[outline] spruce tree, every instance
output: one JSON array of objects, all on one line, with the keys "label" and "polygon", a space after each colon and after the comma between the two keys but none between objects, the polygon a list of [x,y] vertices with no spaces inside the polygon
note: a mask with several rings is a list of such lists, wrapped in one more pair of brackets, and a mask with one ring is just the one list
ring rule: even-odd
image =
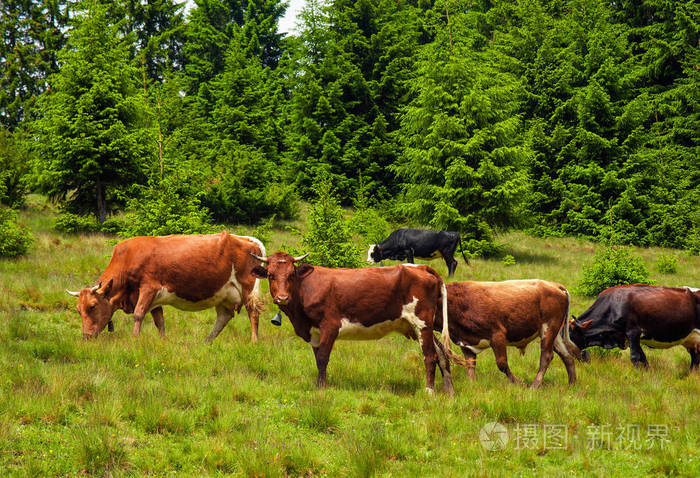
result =
[{"label": "spruce tree", "polygon": [[70,211],[82,213],[93,212],[100,223],[104,221],[109,211],[123,203],[125,193],[135,183],[143,181],[144,144],[140,120],[141,98],[137,96],[138,72],[129,61],[130,37],[120,34],[119,25],[109,23],[105,6],[95,2],[85,2],[73,19],[74,28],[70,30],[68,44],[59,54],[61,70],[50,78],[50,88],[40,99],[40,107],[43,114],[34,125],[39,136],[37,161],[38,181],[41,189],[55,199],[60,199]]}]

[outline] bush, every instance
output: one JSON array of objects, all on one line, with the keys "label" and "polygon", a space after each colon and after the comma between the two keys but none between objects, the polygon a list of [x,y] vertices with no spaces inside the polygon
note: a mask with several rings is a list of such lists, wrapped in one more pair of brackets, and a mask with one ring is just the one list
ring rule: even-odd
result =
[{"label": "bush", "polygon": [[24,206],[26,193],[26,185],[30,161],[26,149],[22,143],[19,133],[11,133],[4,128],[0,128],[0,203],[8,206],[12,208],[18,208]]},{"label": "bush", "polygon": [[83,216],[64,211],[55,221],[54,227],[57,231],[67,233],[82,233],[97,232],[100,228],[94,216]]},{"label": "bush", "polygon": [[578,285],[577,292],[584,295],[592,297],[596,296],[605,289],[618,285],[638,283],[650,284],[654,282],[648,279],[648,272],[640,257],[632,255],[629,249],[622,247],[611,247],[603,249],[596,254],[593,265],[583,267],[583,276]]},{"label": "bush", "polygon": [[344,212],[335,194],[329,178],[323,176],[316,184],[313,189],[317,196],[317,200],[313,202],[309,212],[308,231],[303,237],[303,243],[310,253],[309,262],[313,264],[329,267],[359,267],[361,263],[360,258],[361,254],[352,241],[349,224],[344,217]]},{"label": "bush", "polygon": [[516,261],[513,255],[507,254],[509,255],[504,256],[501,262],[504,266],[511,266],[516,264]]},{"label": "bush", "polygon": [[23,226],[16,222],[17,217],[15,212],[9,209],[0,207],[0,257],[13,257],[26,254],[33,240],[31,233]]},{"label": "bush", "polygon": [[388,235],[390,227],[388,222],[379,212],[376,208],[372,207],[365,193],[365,187],[361,185],[357,192],[357,196],[354,201],[355,213],[351,218],[349,222],[350,230],[355,234],[362,237],[367,244],[375,244],[384,240]]},{"label": "bush", "polygon": [[266,159],[262,152],[236,144],[219,162],[201,199],[203,205],[209,209],[215,220],[228,223],[243,223],[253,224],[274,215],[282,219],[293,219],[298,215],[299,209],[298,197],[293,186],[282,182],[279,171],[279,167]]},{"label": "bush", "polygon": [[678,268],[678,260],[675,256],[671,255],[662,255],[657,258],[656,264],[656,268],[660,273],[669,274],[673,274],[677,272]]},{"label": "bush", "polygon": [[176,174],[171,174],[159,182],[152,182],[146,190],[141,198],[131,200],[129,204],[133,211],[122,234],[128,237],[149,235],[158,236],[173,234],[195,234],[213,232],[213,228],[209,222],[207,209],[201,206],[198,198],[190,191],[182,187],[190,182]]}]

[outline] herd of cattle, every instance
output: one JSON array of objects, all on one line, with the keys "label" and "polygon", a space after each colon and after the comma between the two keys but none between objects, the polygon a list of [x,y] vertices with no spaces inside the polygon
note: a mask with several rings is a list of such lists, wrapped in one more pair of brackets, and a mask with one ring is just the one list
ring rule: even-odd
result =
[{"label": "herd of cattle", "polygon": [[[633,364],[648,366],[641,344],[658,349],[683,344],[691,355],[691,372],[700,366],[700,291],[689,287],[677,288],[642,285],[617,286],[603,291],[592,306],[577,319],[569,318],[570,295],[563,285],[542,280],[514,280],[499,282],[454,282],[447,285],[432,267],[412,264],[414,257],[444,257],[451,277],[457,265],[454,254],[460,242],[458,233],[401,228],[380,244],[369,246],[368,261],[377,263],[384,259],[408,260],[410,264],[356,269],[324,268],[300,262],[307,256],[294,257],[281,251],[268,256],[262,243],[253,237],[222,234],[132,238],[116,244],[110,263],[95,286],[69,293],[79,297],[78,305],[84,338],[95,338],[105,327],[113,331],[112,316],[118,308],[134,316],[134,336],[139,334],[144,317],[150,312],[161,336],[165,334],[163,308],[166,304],[190,312],[215,307],[218,316],[207,341],[213,340],[240,309],[245,306],[251,323],[251,341],[257,341],[258,321],[264,304],[259,296],[261,279],[267,279],[272,300],[290,320],[296,334],[312,346],[318,370],[317,386],[325,386],[327,365],[334,342],[339,339],[356,340],[378,339],[394,331],[418,341],[425,361],[427,391],[433,391],[436,366],[442,371],[444,392],[453,393],[449,362],[453,361],[466,367],[470,378],[474,377],[477,354],[491,347],[498,367],[514,384],[521,381],[508,369],[507,346],[518,347],[523,353],[527,344],[539,337],[541,342],[540,366],[531,387],[539,387],[555,352],[564,361],[570,385],[576,381],[574,359],[588,361],[587,347],[625,348],[629,345]],[[452,351],[452,342],[461,348],[464,358]],[[435,338],[434,331],[442,331],[440,342]]]}]

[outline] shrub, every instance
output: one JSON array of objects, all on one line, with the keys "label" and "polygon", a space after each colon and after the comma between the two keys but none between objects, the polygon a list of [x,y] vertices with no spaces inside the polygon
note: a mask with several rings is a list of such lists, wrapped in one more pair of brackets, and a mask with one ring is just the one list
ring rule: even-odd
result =
[{"label": "shrub", "polygon": [[303,237],[303,243],[310,253],[309,262],[318,265],[330,267],[359,267],[361,254],[352,241],[349,224],[344,217],[344,212],[335,194],[329,178],[322,177],[313,188],[317,196],[310,209],[308,223],[308,231]]},{"label": "shrub", "polygon": [[660,272],[666,274],[673,274],[677,272],[678,268],[678,260],[675,256],[671,255],[662,255],[657,258],[656,264],[656,269]]},{"label": "shrub", "polygon": [[516,262],[515,257],[509,254],[505,256],[504,256],[502,260],[501,261],[504,266],[511,266],[516,264]]},{"label": "shrub", "polygon": [[386,238],[390,227],[388,221],[381,215],[377,209],[371,206],[368,198],[365,193],[365,187],[361,185],[358,189],[357,195],[354,201],[355,213],[349,221],[350,230],[355,234],[360,236],[369,244],[375,244],[380,242]]},{"label": "shrub", "polygon": [[83,216],[64,211],[55,221],[54,227],[57,231],[66,233],[97,232],[100,228],[94,216]]},{"label": "shrub", "polygon": [[648,272],[640,257],[634,256],[629,249],[622,247],[611,247],[600,250],[596,255],[593,264],[584,267],[583,276],[578,285],[577,292],[587,296],[594,297],[607,288],[619,285],[637,283],[651,284],[653,281],[648,280]]},{"label": "shrub", "polygon": [[190,181],[186,181],[177,174],[171,174],[159,182],[152,182],[146,190],[141,198],[131,200],[129,204],[133,212],[122,234],[128,237],[149,235],[158,236],[173,234],[194,234],[212,232],[213,228],[209,222],[207,209],[201,206],[198,198],[190,191],[182,187]]},{"label": "shrub", "polygon": [[236,144],[220,161],[201,199],[203,205],[208,208],[216,221],[231,223],[242,222],[252,224],[273,215],[283,219],[292,219],[298,215],[299,207],[298,197],[293,186],[282,182],[278,166],[267,160],[261,151]]},{"label": "shrub", "polygon": [[6,208],[0,207],[0,257],[13,257],[26,254],[33,240],[31,233],[23,226],[17,223],[17,216],[15,211]]}]

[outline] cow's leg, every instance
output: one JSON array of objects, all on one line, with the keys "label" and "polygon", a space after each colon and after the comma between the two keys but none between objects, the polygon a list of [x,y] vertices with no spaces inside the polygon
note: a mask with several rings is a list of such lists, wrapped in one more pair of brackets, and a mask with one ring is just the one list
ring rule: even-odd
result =
[{"label": "cow's leg", "polygon": [[255,306],[246,305],[246,310],[250,321],[251,327],[251,342],[257,342],[258,340],[259,309]]},{"label": "cow's leg", "polygon": [[134,322],[133,335],[137,337],[140,333],[142,323],[145,316],[148,311],[157,292],[157,289],[150,289],[144,290],[142,288],[139,292],[139,297],[134,312]]},{"label": "cow's leg", "polygon": [[339,330],[337,328],[329,327],[320,329],[319,345],[314,350],[318,372],[318,374],[316,383],[317,387],[322,388],[326,386],[326,370],[332,348],[335,341],[338,335]]},{"label": "cow's leg", "polygon": [[414,253],[412,248],[410,248],[405,251],[406,252],[407,260],[408,263],[414,263]]},{"label": "cow's leg", "polygon": [[510,381],[515,384],[522,384],[523,381],[515,376],[514,375],[509,368],[507,360],[507,343],[505,333],[500,333],[492,335],[491,346],[494,353],[497,365],[500,371],[507,375]]},{"label": "cow's leg", "polygon": [[457,262],[454,258],[454,254],[456,247],[456,243],[452,250],[444,250],[439,252],[443,257],[445,261],[446,265],[448,269],[448,277],[452,277],[454,274],[457,267]]},{"label": "cow's leg", "polygon": [[640,338],[642,333],[640,329],[635,328],[628,331],[626,335],[630,345],[630,358],[635,367],[643,366],[644,368],[648,368],[648,363],[645,355],[641,347]]},{"label": "cow's leg", "polygon": [[233,315],[231,311],[222,305],[216,306],[217,318],[212,330],[205,340],[206,343],[210,343],[216,338],[231,319]]},{"label": "cow's leg", "polygon": [[691,357],[690,371],[691,373],[698,370],[700,366],[700,346],[695,345],[691,345],[686,347]]},{"label": "cow's leg", "polygon": [[438,363],[443,379],[443,392],[449,395],[454,395],[454,389],[451,376],[450,363],[446,353],[441,343],[433,337],[434,346],[437,353]]},{"label": "cow's leg", "polygon": [[153,316],[154,323],[158,330],[161,337],[165,337],[165,333],[164,320],[163,311],[162,307],[155,307],[151,312],[152,318]]},{"label": "cow's leg", "polygon": [[429,328],[425,327],[422,329],[418,329],[417,333],[424,358],[424,361],[426,369],[426,391],[431,394],[434,392],[435,371],[438,360],[438,356],[434,344],[434,336],[432,331]]},{"label": "cow's leg", "polygon": [[[564,363],[567,371],[569,383],[571,385],[576,383],[576,377],[574,356],[570,352],[560,334],[559,332],[556,336],[554,343],[554,350]],[[569,326],[566,322],[563,326]]]},{"label": "cow's leg", "polygon": [[469,379],[474,380],[475,378],[476,354],[472,351],[466,347],[462,346],[461,348],[466,360],[467,364],[467,375]]},{"label": "cow's leg", "polygon": [[549,327],[547,328],[543,326],[544,330],[541,336],[541,349],[539,370],[530,388],[539,388],[542,382],[543,378],[552,359],[555,339],[558,335],[558,328],[554,327]]}]

